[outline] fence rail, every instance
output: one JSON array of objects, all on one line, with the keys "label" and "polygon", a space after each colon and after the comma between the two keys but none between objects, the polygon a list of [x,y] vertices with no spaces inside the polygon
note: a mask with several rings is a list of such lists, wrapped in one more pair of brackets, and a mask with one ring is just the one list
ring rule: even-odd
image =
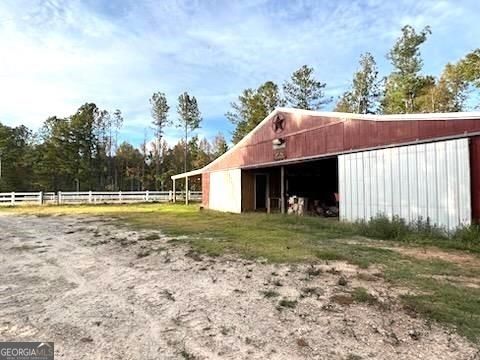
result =
[{"label": "fence rail", "polygon": [[[116,203],[153,202],[174,202],[174,193],[171,191],[153,191],[99,192],[94,191],[80,192],[62,192],[60,191],[56,193],[52,192],[16,192],[0,193],[0,205],[43,204],[93,204]],[[193,202],[197,201],[201,201],[202,195],[202,191],[188,191],[188,200]],[[185,191],[175,191],[175,199],[178,201],[185,201]]]}]

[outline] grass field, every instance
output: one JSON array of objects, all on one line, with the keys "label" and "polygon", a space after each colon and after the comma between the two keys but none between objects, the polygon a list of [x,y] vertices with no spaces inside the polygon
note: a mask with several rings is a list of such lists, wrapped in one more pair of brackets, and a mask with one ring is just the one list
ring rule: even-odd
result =
[{"label": "grass field", "polygon": [[[145,204],[137,205],[58,206],[5,208],[0,211],[19,214],[34,214],[40,216],[86,214],[113,217],[120,225],[138,228],[157,229],[179,241],[189,243],[195,250],[214,256],[229,253],[248,258],[263,258],[271,262],[302,262],[345,261],[363,268],[374,266],[381,271],[385,280],[396,286],[409,289],[408,295],[401,296],[404,306],[409,310],[456,328],[458,332],[475,341],[480,341],[480,240],[475,230],[469,230],[460,237],[450,239],[434,231],[428,234],[424,231],[406,232],[402,226],[382,223],[369,227],[364,225],[341,223],[335,220],[304,217],[285,216],[278,214],[227,214],[204,210],[200,212],[196,206]],[[389,240],[381,241],[383,233]],[[365,234],[378,239],[365,238]]]}]

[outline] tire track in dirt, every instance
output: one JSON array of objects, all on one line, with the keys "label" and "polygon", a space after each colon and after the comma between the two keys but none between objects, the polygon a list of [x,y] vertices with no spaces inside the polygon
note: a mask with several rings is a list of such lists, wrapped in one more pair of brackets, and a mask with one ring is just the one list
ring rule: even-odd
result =
[{"label": "tire track in dirt", "polygon": [[[267,359],[332,359],[361,358],[388,359],[392,358],[413,359],[473,359],[479,349],[451,331],[406,314],[396,300],[397,291],[367,270],[361,270],[351,265],[333,262],[314,265],[268,264],[226,256],[214,258],[192,253],[188,247],[174,242],[157,232],[132,231],[100,219],[88,217],[43,217],[0,215],[0,337],[9,340],[34,340],[55,341],[57,359]],[[352,302],[350,295],[353,287],[363,286],[378,299],[374,305]],[[339,285],[341,277],[345,279],[344,285]]]}]

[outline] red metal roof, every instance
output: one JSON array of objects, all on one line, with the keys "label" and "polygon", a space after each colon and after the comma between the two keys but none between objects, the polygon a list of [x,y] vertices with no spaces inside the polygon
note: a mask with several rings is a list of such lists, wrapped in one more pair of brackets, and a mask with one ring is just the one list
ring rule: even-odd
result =
[{"label": "red metal roof", "polygon": [[[261,166],[271,166],[277,164],[322,157],[355,151],[414,143],[419,143],[450,138],[480,135],[480,112],[389,115],[367,115],[327,112],[318,112],[295,109],[279,108],[273,112],[243,139],[225,154],[201,170],[201,173],[223,169],[256,167]],[[285,139],[285,148],[280,161],[276,161],[272,141],[279,138]],[[280,132],[274,123],[279,115],[284,119],[284,128]]]}]

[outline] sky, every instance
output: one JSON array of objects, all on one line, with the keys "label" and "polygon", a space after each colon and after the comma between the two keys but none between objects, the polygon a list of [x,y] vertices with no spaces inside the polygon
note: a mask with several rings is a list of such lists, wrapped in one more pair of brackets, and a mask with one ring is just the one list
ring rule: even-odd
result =
[{"label": "sky", "polygon": [[[243,89],[257,86],[269,79],[281,84],[304,63],[314,67],[316,77],[327,84],[326,93],[336,98],[348,88],[362,52],[370,51],[375,57],[383,76],[392,70],[385,56],[398,36],[403,25],[410,24],[419,30],[426,25],[431,25],[432,34],[422,48],[424,60],[424,73],[438,75],[446,63],[456,61],[470,51],[480,46],[480,0],[270,0],[191,0],[187,1],[171,0],[0,0],[0,122],[11,126],[23,124],[36,131],[48,116],[69,116],[85,102],[94,102],[99,107],[113,112],[117,107],[124,114],[125,122],[120,137],[138,146],[146,135],[153,138],[149,99],[155,91],[165,92],[171,108],[170,119],[176,120],[175,108],[178,95],[185,91],[197,97],[203,120],[198,136],[212,138],[220,131],[229,139],[233,128],[224,115]],[[182,136],[178,128],[166,128],[166,140],[172,144]]]}]

